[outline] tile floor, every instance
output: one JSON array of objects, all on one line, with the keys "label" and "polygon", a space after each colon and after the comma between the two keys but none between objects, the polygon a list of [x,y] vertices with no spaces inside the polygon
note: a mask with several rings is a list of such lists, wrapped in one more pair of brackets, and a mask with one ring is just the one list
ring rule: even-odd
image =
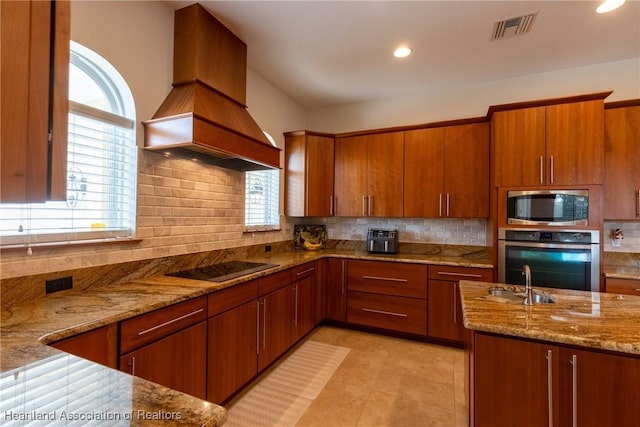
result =
[{"label": "tile floor", "polygon": [[464,393],[464,350],[368,333],[327,326],[322,326],[314,331],[307,339],[349,348],[350,352],[320,394],[313,402],[296,425],[301,427],[322,426],[348,427],[393,426],[441,426],[462,427],[467,425],[467,418]]}]

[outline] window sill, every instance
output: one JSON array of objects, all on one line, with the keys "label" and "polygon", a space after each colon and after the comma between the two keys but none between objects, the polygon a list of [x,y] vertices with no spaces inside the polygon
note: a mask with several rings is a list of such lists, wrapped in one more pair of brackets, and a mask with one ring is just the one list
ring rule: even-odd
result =
[{"label": "window sill", "polygon": [[[138,244],[142,242],[142,239],[132,238],[106,238],[104,239],[100,239],[82,240],[59,242],[36,243],[28,245],[34,250],[39,249],[55,249],[71,247],[75,248],[101,245],[122,244]],[[27,250],[27,245],[23,244],[0,246],[0,252],[18,252]]]},{"label": "window sill", "polygon": [[250,229],[243,231],[243,235],[252,234],[258,232],[260,233],[265,232],[279,232],[283,230],[280,228],[257,228],[255,229]]}]

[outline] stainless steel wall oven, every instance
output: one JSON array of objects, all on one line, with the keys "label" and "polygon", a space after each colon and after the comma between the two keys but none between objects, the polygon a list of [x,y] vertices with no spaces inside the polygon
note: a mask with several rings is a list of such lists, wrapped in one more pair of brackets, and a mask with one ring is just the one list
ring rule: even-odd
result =
[{"label": "stainless steel wall oven", "polygon": [[498,274],[499,282],[513,284],[524,285],[523,266],[530,265],[532,285],[537,286],[590,291],[599,291],[600,280],[599,276],[600,266],[600,233],[596,230],[565,230],[500,228],[498,235]]}]

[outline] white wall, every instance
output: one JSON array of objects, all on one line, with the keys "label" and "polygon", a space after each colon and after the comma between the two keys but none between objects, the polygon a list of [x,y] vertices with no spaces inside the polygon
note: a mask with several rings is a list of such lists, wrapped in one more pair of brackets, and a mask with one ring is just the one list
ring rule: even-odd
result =
[{"label": "white wall", "polygon": [[520,77],[511,79],[461,87],[456,89],[430,93],[421,93],[407,97],[346,105],[309,111],[307,117],[307,129],[334,133],[417,124],[474,117],[485,116],[489,106],[524,101],[568,96],[614,90],[605,102],[640,98],[640,58],[633,59]]}]

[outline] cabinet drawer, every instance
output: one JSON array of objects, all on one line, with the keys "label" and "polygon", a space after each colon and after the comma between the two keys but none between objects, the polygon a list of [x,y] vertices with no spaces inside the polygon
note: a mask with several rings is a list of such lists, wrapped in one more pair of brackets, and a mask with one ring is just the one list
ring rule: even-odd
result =
[{"label": "cabinet drawer", "polygon": [[349,291],[348,295],[347,310],[347,322],[350,323],[421,335],[427,335],[427,300]]},{"label": "cabinet drawer", "polygon": [[640,280],[627,279],[611,278],[606,278],[605,284],[606,292],[611,293],[625,294],[634,295],[640,295]]},{"label": "cabinet drawer", "polygon": [[180,303],[132,318],[121,322],[120,353],[123,354],[150,342],[155,341],[163,337],[192,325],[207,318],[207,300],[205,296]]},{"label": "cabinet drawer", "polygon": [[429,278],[433,279],[454,281],[465,280],[491,282],[493,281],[493,269],[489,268],[460,267],[456,266],[435,265],[429,265]]},{"label": "cabinet drawer", "polygon": [[237,307],[258,297],[258,280],[254,280],[238,285],[218,291],[208,296],[208,316],[211,317],[233,308]]},{"label": "cabinet drawer", "polygon": [[301,265],[299,265],[290,269],[292,282],[299,280],[312,275],[316,275],[316,264],[314,260],[313,262],[309,262]]},{"label": "cabinet drawer", "polygon": [[289,285],[291,282],[291,269],[286,270],[282,271],[262,277],[258,281],[258,292],[260,296],[264,295],[285,286]]},{"label": "cabinet drawer", "polygon": [[380,294],[426,299],[427,295],[427,266],[423,265],[390,262],[358,261],[349,260],[347,268],[347,286],[349,291],[355,291],[368,292]]}]

